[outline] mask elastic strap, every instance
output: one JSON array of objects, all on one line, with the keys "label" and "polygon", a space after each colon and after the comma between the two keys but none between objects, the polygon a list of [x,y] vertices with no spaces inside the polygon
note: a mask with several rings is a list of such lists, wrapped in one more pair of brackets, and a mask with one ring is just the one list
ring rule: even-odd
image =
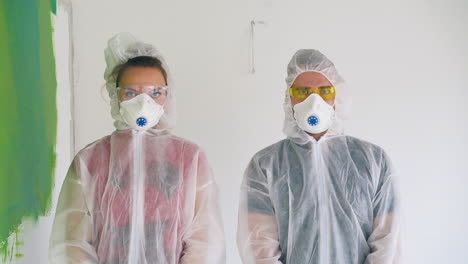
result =
[{"label": "mask elastic strap", "polygon": [[331,117],[331,120],[335,120],[337,119],[336,114],[336,99],[331,107],[333,108],[333,113]]}]

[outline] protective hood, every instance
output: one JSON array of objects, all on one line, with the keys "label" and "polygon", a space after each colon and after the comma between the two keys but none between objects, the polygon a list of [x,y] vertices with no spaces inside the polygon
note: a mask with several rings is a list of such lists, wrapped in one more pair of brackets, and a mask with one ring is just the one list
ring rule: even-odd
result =
[{"label": "protective hood", "polygon": [[171,73],[167,64],[163,56],[153,45],[136,40],[130,33],[119,33],[114,36],[108,41],[108,45],[104,52],[106,63],[106,69],[104,74],[104,78],[106,82],[106,88],[109,94],[111,109],[111,115],[115,121],[114,125],[119,131],[131,128],[124,122],[119,110],[119,106],[116,88],[116,76],[112,76],[112,72],[116,66],[120,65],[132,58],[142,56],[149,56],[154,57],[160,60],[163,68],[166,72],[167,76],[168,95],[164,107],[165,114],[161,118],[159,122],[154,128],[150,129],[153,132],[167,132],[174,128],[176,123],[175,91],[175,87]]},{"label": "protective hood", "polygon": [[335,108],[336,114],[336,118],[324,137],[334,136],[343,134],[343,120],[348,118],[350,110],[351,100],[350,92],[347,87],[344,80],[339,74],[333,63],[324,55],[319,51],[312,49],[301,49],[296,52],[291,59],[287,67],[287,71],[285,97],[283,105],[285,113],[285,118],[283,127],[283,131],[287,137],[300,144],[304,144],[313,139],[298,126],[294,117],[292,105],[288,89],[290,88],[294,81],[301,73],[308,72],[316,72],[320,73],[330,81],[336,88]]}]

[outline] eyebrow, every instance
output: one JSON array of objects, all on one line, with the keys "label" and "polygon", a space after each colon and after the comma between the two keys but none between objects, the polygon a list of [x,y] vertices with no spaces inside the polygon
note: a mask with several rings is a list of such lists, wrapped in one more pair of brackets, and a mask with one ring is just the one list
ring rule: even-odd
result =
[{"label": "eyebrow", "polygon": [[128,89],[129,90],[136,91],[136,90],[130,87],[123,87],[123,89]]}]

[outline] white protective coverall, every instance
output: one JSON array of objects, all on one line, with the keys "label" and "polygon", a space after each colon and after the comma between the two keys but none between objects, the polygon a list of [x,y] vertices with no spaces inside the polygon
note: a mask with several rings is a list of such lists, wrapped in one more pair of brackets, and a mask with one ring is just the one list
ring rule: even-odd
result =
[{"label": "white protective coverall", "polygon": [[[65,264],[72,263],[133,264],[191,263],[225,263],[224,237],[220,211],[218,204],[218,192],[209,163],[205,154],[197,145],[169,133],[175,124],[175,107],[174,86],[170,72],[164,59],[158,51],[151,45],[138,41],[128,34],[118,34],[109,40],[105,53],[107,68],[105,74],[106,86],[111,99],[111,111],[117,128],[113,133],[86,146],[75,156],[67,174],[61,190],[50,240],[49,263]],[[115,80],[111,73],[115,66],[137,56],[152,56],[162,61],[162,66],[167,74],[168,95],[164,107],[165,113],[157,125],[145,131],[139,131],[132,129],[125,123],[120,115]]]},{"label": "white protective coverall", "polygon": [[[349,91],[331,61],[317,50],[298,50],[292,58],[287,68],[286,89],[284,105],[285,116],[284,129],[287,138],[276,143],[256,153],[248,165],[241,188],[238,231],[238,248],[244,263],[270,264],[277,263],[300,264],[382,264],[399,263],[399,223],[400,209],[396,187],[396,175],[388,156],[380,147],[370,143],[343,133],[343,120],[349,111],[350,100]],[[304,72],[319,72],[329,80],[336,88],[336,119],[325,135],[317,141],[298,127],[294,116],[288,89],[293,83],[297,76]]]}]

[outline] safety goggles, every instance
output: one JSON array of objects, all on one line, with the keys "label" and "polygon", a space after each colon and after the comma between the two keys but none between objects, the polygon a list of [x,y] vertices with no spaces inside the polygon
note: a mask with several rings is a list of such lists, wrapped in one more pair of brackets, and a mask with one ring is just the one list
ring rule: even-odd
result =
[{"label": "safety goggles", "polygon": [[133,85],[135,86],[131,86],[117,87],[117,92],[120,103],[121,102],[130,100],[141,94],[145,93],[156,101],[156,102],[161,103],[166,98],[167,94],[167,86],[147,85]]},{"label": "safety goggles", "polygon": [[325,100],[330,100],[334,99],[336,95],[336,91],[334,86],[326,86],[324,87],[290,87],[289,90],[289,94],[294,98],[299,100],[303,100],[307,98],[309,95],[314,93],[319,95]]}]

